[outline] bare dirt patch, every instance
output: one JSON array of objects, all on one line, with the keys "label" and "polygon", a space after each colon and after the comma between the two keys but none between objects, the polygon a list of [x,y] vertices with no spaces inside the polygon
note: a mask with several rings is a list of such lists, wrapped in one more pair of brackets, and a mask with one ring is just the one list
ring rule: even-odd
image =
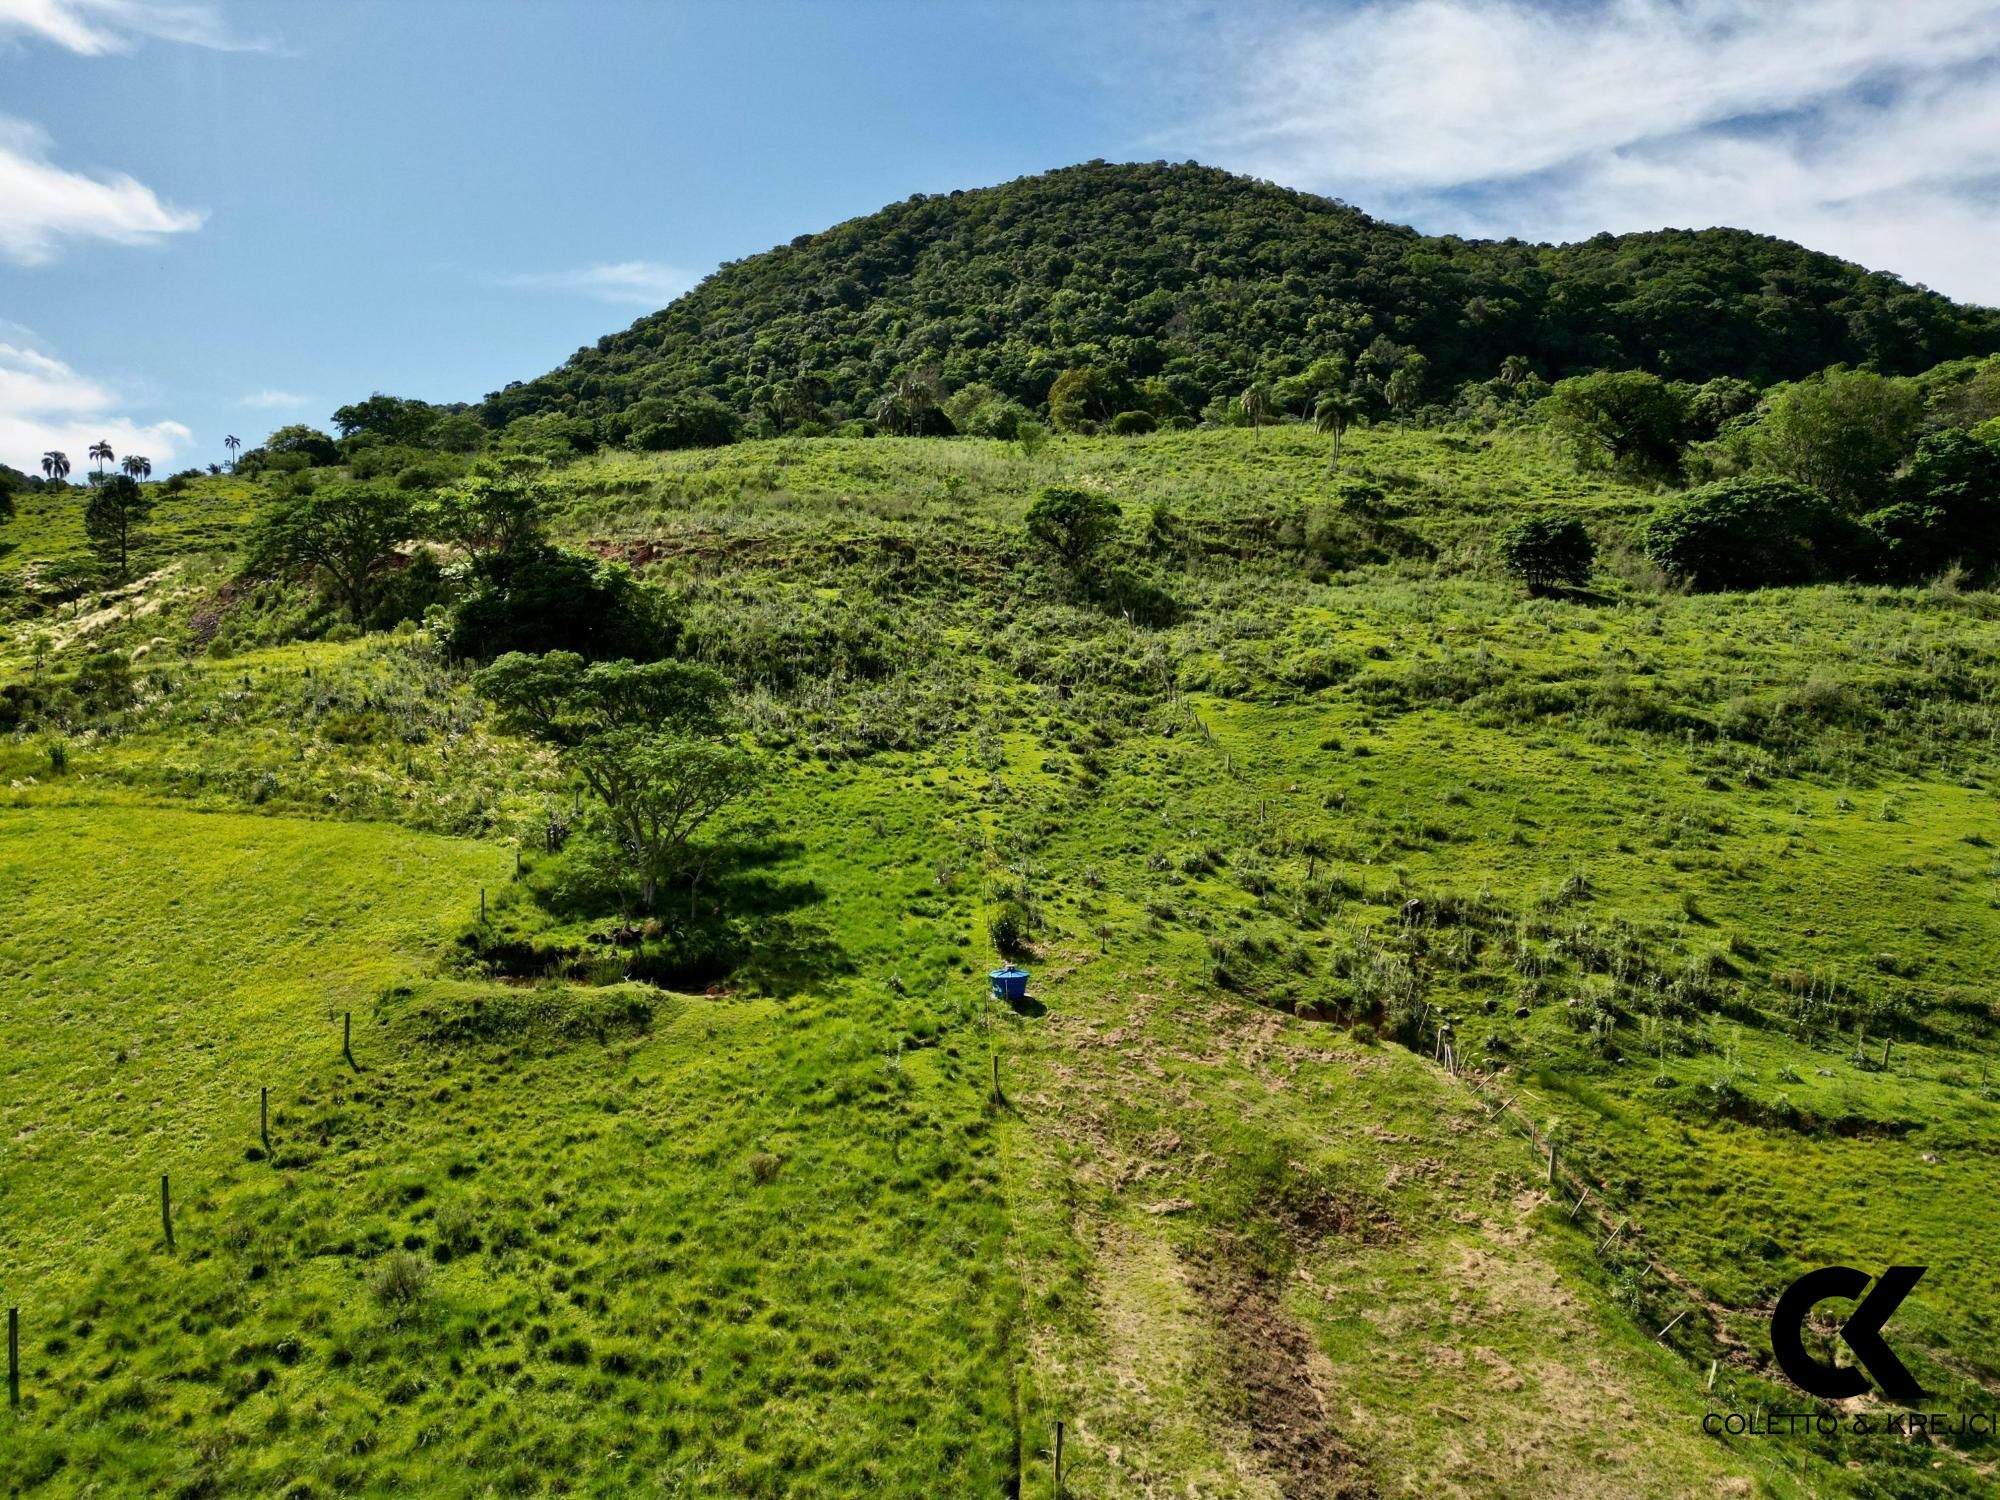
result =
[{"label": "bare dirt patch", "polygon": [[1290,1500],[1329,1500],[1333,1497],[1365,1497],[1375,1493],[1328,1416],[1327,1365],[1309,1334],[1287,1314],[1271,1279],[1223,1247],[1189,1266],[1189,1283],[1215,1322],[1220,1352],[1240,1401],[1235,1414],[1250,1432],[1253,1449]]}]

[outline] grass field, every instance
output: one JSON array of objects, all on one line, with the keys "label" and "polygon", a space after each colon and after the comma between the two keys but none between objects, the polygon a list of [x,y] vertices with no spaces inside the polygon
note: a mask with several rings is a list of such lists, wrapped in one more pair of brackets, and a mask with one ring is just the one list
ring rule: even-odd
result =
[{"label": "grass field", "polygon": [[[1653,494],[1571,472],[1531,438],[1368,430],[1335,479],[1313,434],[1282,429],[1055,442],[1033,458],[996,443],[812,440],[584,461],[562,474],[561,536],[637,565],[679,594],[690,648],[729,674],[767,781],[717,835],[712,877],[687,901],[700,952],[620,937],[538,831],[573,800],[547,757],[496,732],[429,630],[295,641],[301,610],[230,581],[250,486],[216,481],[162,504],[146,582],[117,597],[55,598],[44,584],[69,522],[43,495],[11,527],[0,680],[74,683],[69,719],[0,741],[0,987],[0,1294],[23,1308],[24,1400],[0,1444],[0,1482],[39,1493],[1047,1494],[1058,1420],[1068,1495],[1956,1495],[1994,1490],[1990,1443],[1704,1437],[1701,1414],[1798,1404],[1767,1365],[1770,1302],[1812,1265],[1930,1266],[1891,1332],[1942,1407],[1990,1405],[2000,1220],[1983,1178],[2000,1134],[1992,1088],[2000,881],[1992,840],[2000,611],[1978,590],[1829,588],[1704,597],[1668,591],[1624,545]],[[1128,611],[1065,594],[1023,550],[1019,521],[1037,485],[1062,481],[1116,495],[1152,594]],[[1533,600],[1500,576],[1488,549],[1500,517],[1560,502],[1587,515],[1606,557],[1590,592]],[[1028,923],[1034,1000],[1018,1012],[985,1000],[989,917],[1006,907]],[[563,958],[568,978],[528,982],[521,954]],[[173,1175],[175,1249],[163,1245],[159,1175]],[[272,1144],[257,1139],[258,1088],[272,1094]],[[1463,1066],[1434,1061],[1444,1018]]]}]

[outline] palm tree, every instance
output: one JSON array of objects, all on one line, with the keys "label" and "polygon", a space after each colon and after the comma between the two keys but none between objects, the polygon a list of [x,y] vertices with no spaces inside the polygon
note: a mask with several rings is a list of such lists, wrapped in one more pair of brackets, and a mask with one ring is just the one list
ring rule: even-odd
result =
[{"label": "palm tree", "polygon": [[1330,435],[1332,439],[1328,471],[1330,475],[1337,471],[1342,439],[1345,431],[1360,413],[1360,403],[1351,396],[1335,392],[1324,397],[1317,403],[1314,414],[1314,425],[1318,431]]},{"label": "palm tree", "polygon": [[224,440],[226,448],[230,451],[230,471],[234,473],[235,456],[236,452],[241,446],[241,439],[235,435],[231,434],[226,436]]},{"label": "palm tree", "polygon": [[99,464],[98,472],[101,477],[103,471],[103,464],[115,460],[116,456],[111,446],[107,440],[100,440],[89,448],[89,457]]},{"label": "palm tree", "polygon": [[1531,373],[1529,364],[1525,357],[1517,354],[1508,356],[1502,362],[1500,368],[1500,379],[1509,386],[1515,385]]},{"label": "palm tree", "polygon": [[1257,433],[1262,422],[1270,415],[1270,396],[1262,384],[1253,384],[1244,391],[1239,399],[1239,404],[1253,429],[1253,436]]},{"label": "palm tree", "polygon": [[1391,408],[1400,411],[1412,404],[1417,396],[1417,379],[1406,366],[1394,371],[1388,379],[1384,392],[1385,397]]},{"label": "palm tree", "polygon": [[919,435],[929,414],[938,405],[938,378],[935,369],[927,367],[899,378],[891,389],[877,404],[874,414],[878,424],[894,435]]},{"label": "palm tree", "polygon": [[122,462],[121,467],[126,474],[134,479],[149,478],[152,471],[149,458],[138,455],[128,455]]},{"label": "palm tree", "polygon": [[51,450],[43,455],[41,466],[46,477],[52,480],[66,481],[72,467],[65,453],[57,450]]}]

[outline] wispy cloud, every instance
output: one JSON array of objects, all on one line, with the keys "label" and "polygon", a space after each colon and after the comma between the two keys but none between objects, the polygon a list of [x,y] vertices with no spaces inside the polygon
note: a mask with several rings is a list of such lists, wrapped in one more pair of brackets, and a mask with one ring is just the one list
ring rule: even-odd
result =
[{"label": "wispy cloud", "polygon": [[268,43],[236,35],[215,5],[177,0],[0,0],[0,41],[11,35],[34,38],[90,57],[126,51],[140,39],[151,38],[227,51],[271,50]]},{"label": "wispy cloud", "polygon": [[493,284],[505,287],[579,294],[614,303],[661,307],[691,287],[697,278],[680,268],[653,261],[633,260],[552,272],[508,274],[492,277]]},{"label": "wispy cloud", "polygon": [[29,122],[0,116],[0,257],[33,266],[51,260],[64,240],[95,239],[137,245],[198,228],[206,216],[201,212],[178,209],[162,202],[152,190],[125,173],[94,176],[60,167],[48,160],[49,137]]},{"label": "wispy cloud", "polygon": [[1170,137],[1230,166],[1349,198],[1360,206],[1436,229],[1563,238],[1607,230],[1725,224],[1783,235],[1924,281],[1959,296],[2000,304],[2000,85],[2000,0],[1611,0],[1594,6],[1522,0],[1378,0],[1265,25],[1244,17],[1193,26],[1201,45],[1181,58],[1180,80],[1214,104]]},{"label": "wispy cloud", "polygon": [[278,410],[296,408],[310,404],[312,397],[275,389],[265,389],[239,397],[236,404],[241,407],[256,410]]},{"label": "wispy cloud", "polygon": [[88,446],[99,440],[108,441],[119,454],[143,453],[161,472],[191,444],[191,430],[177,421],[140,422],[116,412],[116,393],[100,382],[77,373],[63,362],[32,348],[0,342],[0,461],[26,472],[36,472],[43,453],[52,449],[66,452],[79,473],[85,469]]}]

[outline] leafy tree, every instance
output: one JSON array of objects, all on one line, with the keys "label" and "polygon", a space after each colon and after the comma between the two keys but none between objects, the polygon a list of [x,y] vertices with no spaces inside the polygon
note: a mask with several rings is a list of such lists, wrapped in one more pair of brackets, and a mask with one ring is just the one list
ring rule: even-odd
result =
[{"label": "leafy tree", "polygon": [[1685,390],[1643,370],[1603,371],[1558,381],[1544,406],[1548,424],[1581,465],[1670,475],[1679,470],[1681,450],[1690,433],[1689,398]]},{"label": "leafy tree", "polygon": [[1581,519],[1572,514],[1560,513],[1523,518],[1499,537],[1499,553],[1505,568],[1526,583],[1531,592],[1541,592],[1556,584],[1581,585],[1587,581],[1595,562],[1596,545]]},{"label": "leafy tree", "polygon": [[1876,540],[1883,574],[1894,579],[1919,578],[1956,562],[1984,571],[2000,558],[2000,448],[1960,429],[1949,429],[1922,438],[1911,462],[1894,483],[1895,502],[1863,516],[1863,524]]},{"label": "leafy tree", "polygon": [[1317,430],[1331,437],[1328,471],[1330,475],[1337,472],[1342,441],[1345,431],[1360,416],[1360,403],[1351,396],[1344,393],[1333,393],[1321,398],[1314,409],[1314,424]]},{"label": "leafy tree", "polygon": [[1823,495],[1793,482],[1764,478],[1730,479],[1695,490],[1657,513],[1642,533],[1644,554],[1666,572],[1704,590],[1783,586],[1846,573],[1856,560],[1856,541],[1848,526]]},{"label": "leafy tree", "polygon": [[645,451],[663,451],[722,446],[738,441],[741,423],[729,406],[704,394],[693,394],[668,400],[658,399],[643,401],[633,408],[624,429],[632,447]]},{"label": "leafy tree", "polygon": [[474,561],[472,589],[456,609],[448,645],[453,656],[484,662],[508,653],[566,652],[595,659],[618,658],[655,659],[672,651],[679,627],[661,594],[636,580],[628,568],[583,557],[543,543],[525,543],[508,550],[486,552]]},{"label": "leafy tree", "polygon": [[1026,515],[1029,536],[1048,551],[1073,578],[1082,579],[1092,572],[1103,547],[1116,534],[1122,515],[1117,503],[1104,494],[1068,487],[1044,486]]},{"label": "leafy tree", "polygon": [[1349,378],[1349,363],[1344,354],[1337,354],[1316,359],[1305,369],[1276,381],[1272,389],[1273,399],[1280,410],[1310,415],[1317,399],[1345,389]]},{"label": "leafy tree", "polygon": [[754,757],[721,738],[729,690],[720,674],[705,665],[669,660],[640,665],[629,661],[585,662],[573,653],[557,652],[538,657],[510,652],[477,675],[476,687],[495,704],[503,727],[553,746],[564,766],[584,782],[603,805],[615,839],[639,885],[642,908],[653,909],[661,881],[671,875],[690,840],[712,817],[755,785],[759,767]]},{"label": "leafy tree", "polygon": [[340,462],[340,450],[330,436],[306,424],[291,424],[281,427],[267,437],[262,446],[267,454],[302,454],[311,466],[318,467],[334,466]]},{"label": "leafy tree", "polygon": [[1885,495],[1889,475],[1912,451],[1922,414],[1920,393],[1912,381],[1888,378],[1872,372],[1829,369],[1773,393],[1750,441],[1759,467],[1818,491],[1844,506],[1859,511]]},{"label": "leafy tree", "polygon": [[421,400],[393,397],[377,392],[365,400],[337,408],[332,419],[344,440],[367,435],[393,445],[422,446],[443,410]]},{"label": "leafy tree", "polygon": [[92,491],[84,516],[85,531],[92,548],[107,567],[115,567],[118,576],[122,578],[128,574],[130,555],[138,540],[137,529],[150,514],[153,504],[151,496],[128,473],[110,475]]},{"label": "leafy tree", "polygon": [[1099,364],[1069,368],[1058,376],[1048,390],[1048,406],[1052,423],[1060,431],[1085,431],[1110,421],[1117,413],[1135,407],[1136,397],[1129,375],[1123,370],[1113,366]]},{"label": "leafy tree", "polygon": [[1694,390],[1689,401],[1691,437],[1698,440],[1713,439],[1727,423],[1752,410],[1757,404],[1758,394],[1755,387],[1746,381],[1726,376],[1708,380]]},{"label": "leafy tree", "polygon": [[249,548],[253,567],[281,571],[305,568],[324,576],[332,585],[352,621],[363,616],[370,577],[416,529],[410,500],[403,492],[351,481],[280,494],[256,523]]},{"label": "leafy tree", "polygon": [[485,446],[488,434],[486,429],[475,414],[468,410],[448,410],[434,420],[425,436],[426,445],[444,452],[466,454],[475,453]]},{"label": "leafy tree", "polygon": [[523,456],[507,456],[475,463],[471,474],[439,491],[432,507],[432,530],[442,539],[456,544],[472,554],[509,551],[538,542],[549,501],[546,462]]},{"label": "leafy tree", "polygon": [[15,471],[4,465],[0,465],[0,523],[11,521],[15,514],[15,494],[20,482]]}]

